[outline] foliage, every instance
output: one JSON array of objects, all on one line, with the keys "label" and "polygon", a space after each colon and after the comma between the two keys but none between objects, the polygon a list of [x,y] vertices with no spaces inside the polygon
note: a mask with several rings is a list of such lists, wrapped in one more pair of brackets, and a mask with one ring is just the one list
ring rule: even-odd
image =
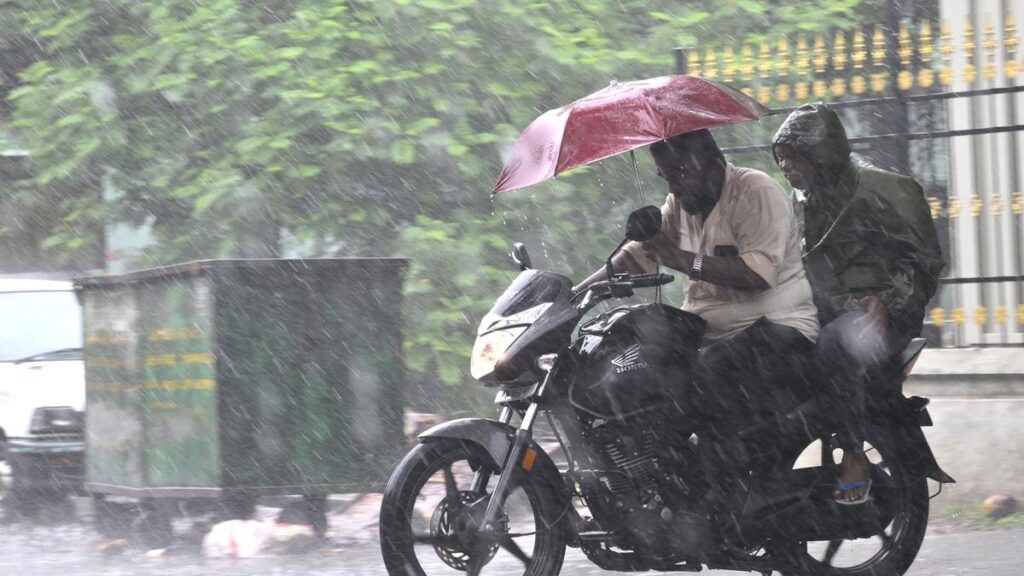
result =
[{"label": "foliage", "polygon": [[[634,203],[628,165],[619,158],[535,188],[490,200],[486,194],[514,137],[538,114],[605,85],[610,78],[630,79],[673,72],[672,47],[761,38],[848,23],[856,14],[860,0],[736,0],[710,3],[693,0],[524,2],[520,0],[393,0],[385,2],[329,0],[154,0],[124,2],[14,0],[0,4],[0,21],[21,59],[18,86],[7,94],[4,123],[33,154],[32,198],[41,207],[59,205],[62,215],[46,242],[73,260],[99,248],[90,234],[105,222],[150,223],[156,238],[146,263],[219,256],[273,256],[283,252],[313,255],[407,255],[416,261],[407,285],[407,362],[414,373],[432,372],[449,385],[464,382],[473,327],[506,280],[505,244],[524,237],[542,264],[578,277],[594,268],[619,235],[618,224]],[[115,201],[101,201],[104,181],[121,192]],[[648,181],[649,196],[660,199],[659,184]]]}]

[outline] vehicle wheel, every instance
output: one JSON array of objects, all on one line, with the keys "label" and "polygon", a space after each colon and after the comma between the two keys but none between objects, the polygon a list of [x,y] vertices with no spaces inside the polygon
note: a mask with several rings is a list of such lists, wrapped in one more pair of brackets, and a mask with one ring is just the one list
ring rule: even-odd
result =
[{"label": "vehicle wheel", "polygon": [[25,519],[34,517],[38,513],[40,506],[40,497],[25,490],[10,486],[4,490],[2,499],[3,505],[3,516],[5,522],[19,522]]},{"label": "vehicle wheel", "polygon": [[149,549],[166,548],[172,543],[174,534],[168,503],[156,501],[143,501],[138,508],[139,513],[131,523],[131,541],[135,546]]},{"label": "vehicle wheel", "polygon": [[872,464],[872,498],[877,508],[888,522],[877,534],[870,538],[803,543],[791,551],[801,569],[792,572],[782,571],[783,576],[900,576],[908,570],[921,547],[928,523],[929,497],[927,479],[912,479],[904,468],[897,462],[888,460],[880,448],[867,444],[865,452]]},{"label": "vehicle wheel", "polygon": [[133,502],[121,502],[113,501],[104,494],[93,494],[93,507],[94,527],[99,534],[105,538],[110,539],[131,537],[131,528],[136,519],[140,514],[138,504]]},{"label": "vehicle wheel", "polygon": [[309,496],[304,499],[306,507],[308,521],[312,527],[316,537],[323,538],[327,533],[329,526],[327,515],[327,496]]},{"label": "vehicle wheel", "polygon": [[301,501],[289,502],[283,507],[277,518],[278,523],[306,524],[311,527],[316,537],[323,538],[329,529],[329,522],[327,516],[328,503],[326,495],[309,495],[303,497]]},{"label": "vehicle wheel", "polygon": [[[538,482],[526,482],[512,487],[508,497],[500,510],[498,526],[491,535],[482,535],[470,528],[481,520],[497,477],[497,470],[490,458],[479,446],[446,439],[419,444],[409,452],[393,473],[384,492],[380,520],[381,547],[386,567],[390,576],[460,574],[478,575],[486,566],[488,572],[529,576],[554,576],[560,571],[566,547],[565,533],[554,524],[561,512],[554,497]],[[472,489],[475,474],[480,474],[483,490],[476,492]]]}]

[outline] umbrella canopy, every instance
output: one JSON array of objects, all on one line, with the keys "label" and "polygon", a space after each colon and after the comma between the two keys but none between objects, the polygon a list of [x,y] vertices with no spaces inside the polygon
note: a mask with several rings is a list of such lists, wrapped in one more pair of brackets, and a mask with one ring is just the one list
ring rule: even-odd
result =
[{"label": "umbrella canopy", "polygon": [[700,77],[684,75],[669,75],[650,79],[619,83],[615,81],[609,86],[563,107],[548,111],[532,122],[520,136],[493,189],[492,194],[526,187],[551,178],[564,171],[632,150],[683,133],[757,119],[770,113],[769,109],[735,89]]}]

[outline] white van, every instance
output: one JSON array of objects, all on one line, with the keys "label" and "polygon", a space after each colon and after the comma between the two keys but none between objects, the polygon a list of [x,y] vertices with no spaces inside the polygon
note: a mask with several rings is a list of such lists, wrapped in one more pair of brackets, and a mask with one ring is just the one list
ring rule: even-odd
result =
[{"label": "white van", "polygon": [[85,386],[82,350],[82,312],[71,282],[0,278],[0,458],[5,458],[11,475],[8,496],[19,502],[23,496],[64,494],[81,490],[84,467],[83,429],[85,401]]}]

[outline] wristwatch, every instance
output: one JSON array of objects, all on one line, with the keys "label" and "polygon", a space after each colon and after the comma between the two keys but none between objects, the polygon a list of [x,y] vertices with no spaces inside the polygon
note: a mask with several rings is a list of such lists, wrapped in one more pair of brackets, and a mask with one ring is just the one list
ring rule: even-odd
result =
[{"label": "wristwatch", "polygon": [[692,281],[698,281],[702,280],[702,273],[703,255],[698,253],[694,257],[690,270],[687,274]]}]

